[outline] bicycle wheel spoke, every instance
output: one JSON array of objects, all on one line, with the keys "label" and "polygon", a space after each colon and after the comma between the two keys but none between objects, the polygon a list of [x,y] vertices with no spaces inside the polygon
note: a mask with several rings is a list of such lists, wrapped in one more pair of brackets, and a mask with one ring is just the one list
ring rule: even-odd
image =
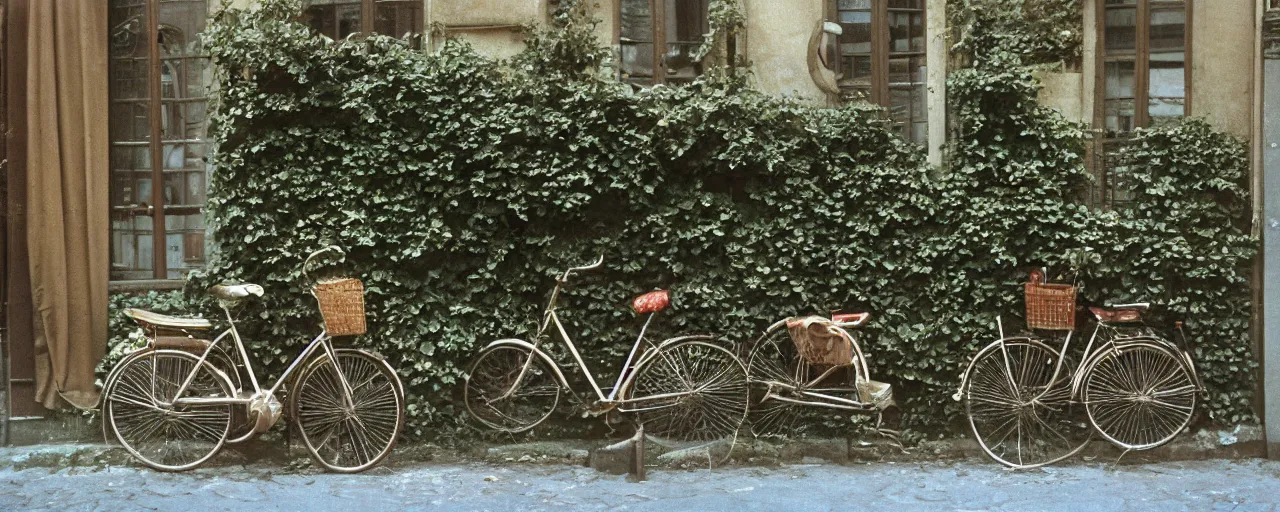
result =
[{"label": "bicycle wheel spoke", "polygon": [[330,470],[346,472],[362,471],[377,463],[390,452],[398,436],[403,417],[403,406],[398,391],[398,378],[381,360],[359,351],[337,350],[335,360],[325,356],[303,373],[293,403],[303,440],[315,459]]},{"label": "bicycle wheel spoke", "polygon": [[1087,440],[1070,406],[1069,366],[1064,364],[1060,375],[1055,376],[1058,354],[1046,346],[1035,341],[1014,339],[991,345],[976,357],[963,388],[966,407],[973,432],[988,455],[1000,462],[1013,467],[1032,467],[1051,463],[1076,453]]},{"label": "bicycle wheel spoke", "polygon": [[1110,441],[1126,449],[1148,449],[1166,443],[1186,427],[1194,413],[1196,390],[1190,375],[1184,367],[1181,356],[1159,342],[1131,342],[1111,348],[1093,364],[1085,377],[1082,388],[1086,409],[1095,429]]},{"label": "bicycle wheel spoke", "polygon": [[[647,433],[656,437],[684,441],[709,441],[734,434],[746,416],[748,393],[747,376],[737,359],[723,349],[699,342],[686,342],[661,349],[640,366],[624,400],[624,408],[638,410]],[[663,395],[673,395],[659,400],[644,399]]]},{"label": "bicycle wheel spoke", "polygon": [[162,470],[182,470],[194,467],[211,457],[221,446],[230,428],[231,412],[229,405],[174,405],[179,390],[190,378],[185,397],[228,397],[231,391],[226,382],[216,377],[208,363],[197,366],[198,357],[184,352],[170,351],[156,351],[137,358],[125,360],[104,400],[112,406],[103,409],[117,438],[131,454],[147,465]]}]

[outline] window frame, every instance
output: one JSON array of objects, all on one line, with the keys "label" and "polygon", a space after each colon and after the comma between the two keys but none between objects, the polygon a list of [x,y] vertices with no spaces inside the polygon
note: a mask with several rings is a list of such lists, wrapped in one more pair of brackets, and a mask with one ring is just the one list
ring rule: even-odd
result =
[{"label": "window frame", "polygon": [[[613,39],[618,55],[618,78],[628,83],[644,86],[662,85],[668,83],[665,57],[667,44],[667,23],[665,0],[649,0],[650,17],[652,26],[651,41],[638,41],[637,44],[650,44],[652,48],[653,67],[648,81],[625,77],[621,56],[623,27],[622,22],[622,11],[625,0],[616,0],[614,11]],[[709,12],[701,20],[704,35],[710,30]],[[698,70],[696,76],[701,76],[703,72],[702,62],[697,62]],[[711,2],[707,0],[702,0],[709,10]],[[662,15],[658,16],[660,9]]]},{"label": "window frame", "polygon": [[[1132,99],[1134,107],[1132,130],[1150,128],[1151,14],[1154,7],[1181,5],[1184,13],[1183,78],[1183,118],[1193,116],[1193,22],[1194,0],[1134,0],[1135,5],[1107,5],[1107,0],[1095,0],[1095,13],[1093,24],[1095,31],[1095,72],[1092,119],[1095,135],[1091,150],[1093,154],[1088,160],[1096,179],[1090,199],[1094,205],[1109,208],[1122,201],[1116,199],[1117,189],[1111,178],[1111,167],[1108,163],[1110,147],[1124,145],[1129,135],[1112,136],[1108,133],[1106,122],[1107,95],[1106,90],[1106,67],[1109,62],[1128,62],[1131,58],[1134,65],[1134,95]],[[1135,9],[1134,40],[1133,54],[1108,55],[1106,47],[1106,17],[1109,9]]]},{"label": "window frame", "polygon": [[[928,50],[928,1],[921,0],[919,8],[890,8],[888,0],[871,0],[870,21],[872,39],[871,44],[870,94],[865,99],[869,102],[885,109],[892,120],[893,98],[893,88],[890,84],[890,60],[894,58],[919,59],[927,68]],[[920,50],[897,52],[892,50],[889,14],[896,12],[920,13],[923,44]],[[926,124],[924,140],[916,140],[911,136],[914,116],[908,113],[906,122],[901,126],[894,124],[900,135],[914,143],[928,145],[928,107],[927,103],[928,80],[926,76],[922,82],[925,99],[924,117]],[[846,56],[841,49],[841,42],[838,37],[834,42],[832,71],[838,76],[845,72],[844,61]],[[826,0],[826,18],[835,23],[840,24],[839,0]],[[843,95],[860,89],[839,85]],[[914,112],[912,105],[907,105],[909,112]]]},{"label": "window frame", "polygon": [[[145,146],[148,150],[151,186],[150,198],[134,197],[131,205],[115,205],[116,172],[114,150],[109,153],[110,184],[107,192],[111,197],[109,207],[112,218],[119,214],[151,218],[152,260],[151,276],[147,278],[133,276],[116,278],[116,269],[110,268],[108,273],[109,289],[116,290],[121,288],[164,289],[180,286],[186,277],[169,277],[168,246],[167,238],[170,233],[166,220],[168,214],[178,215],[203,214],[206,210],[207,200],[198,206],[183,204],[168,205],[165,199],[165,173],[166,145],[179,144],[183,146],[201,141],[208,146],[212,145],[207,128],[207,109],[205,113],[206,132],[202,139],[165,139],[164,134],[166,104],[172,111],[181,111],[183,106],[199,102],[208,107],[212,84],[206,84],[204,97],[185,98],[164,96],[164,80],[166,61],[181,60],[186,74],[186,61],[205,59],[207,65],[213,65],[209,55],[183,55],[179,57],[161,55],[161,34],[173,28],[161,22],[160,9],[163,0],[142,0],[145,32],[138,37],[146,37],[146,82],[147,97],[134,99],[118,98],[108,93],[109,104],[145,102],[148,119]],[[108,148],[140,146],[136,140],[117,140],[116,131],[108,129]],[[119,57],[108,54],[108,78],[114,81],[114,61],[135,59],[139,57]],[[202,266],[208,264],[207,233],[202,250]],[[211,19],[209,0],[203,2],[206,25]],[[146,269],[130,268],[123,271],[135,274],[143,273]],[[113,222],[109,227],[109,239],[113,238],[116,229]],[[207,178],[203,183],[205,194],[208,189]],[[110,124],[115,116],[109,116]],[[108,3],[108,9],[115,6]]]},{"label": "window frame", "polygon": [[[352,34],[357,37],[361,37],[371,34],[387,35],[396,38],[402,38],[402,35],[394,34],[383,34],[375,31],[377,11],[376,6],[379,0],[359,0],[360,10],[360,26],[358,31]],[[411,0],[419,5],[419,17],[413,21],[416,30],[412,32],[411,39],[422,36],[425,32],[426,0]],[[306,22],[305,16],[308,9],[311,5],[309,1],[304,1],[299,16]]]}]

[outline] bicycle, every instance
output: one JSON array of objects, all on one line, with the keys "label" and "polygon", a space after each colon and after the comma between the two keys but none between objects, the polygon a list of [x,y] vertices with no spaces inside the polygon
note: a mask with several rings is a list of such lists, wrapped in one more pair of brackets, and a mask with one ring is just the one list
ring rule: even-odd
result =
[{"label": "bicycle", "polygon": [[764,388],[752,402],[750,420],[753,434],[764,437],[784,435],[795,430],[802,408],[811,407],[833,409],[865,414],[876,414],[876,432],[898,443],[898,431],[882,427],[884,411],[896,407],[891,385],[871,380],[866,358],[851,331],[864,325],[870,318],[870,313],[833,314],[830,319],[817,316],[783,319],[769,326],[751,346],[748,368],[749,383],[756,389]]},{"label": "bicycle", "polygon": [[[597,416],[613,412],[636,414],[646,434],[663,440],[686,442],[709,442],[736,435],[747,413],[749,393],[745,367],[734,353],[718,344],[712,335],[694,335],[671,338],[655,344],[646,343],[645,333],[656,314],[669,307],[669,292],[661,290],[638,296],[631,305],[636,314],[648,315],[613,385],[606,394],[590,371],[557,314],[557,303],[563,288],[574,274],[599,268],[603,263],[603,256],[591,264],[568,269],[558,278],[532,342],[519,339],[499,339],[484,347],[470,365],[464,385],[464,402],[471,415],[484,426],[507,433],[525,432],[539,425],[554,412],[565,389],[581,402],[587,414]],[[594,402],[576,393],[558,364],[539,346],[549,337],[548,331],[553,325],[594,394]]]},{"label": "bicycle", "polygon": [[1069,284],[1046,284],[1043,271],[1035,271],[1024,286],[1028,329],[1067,331],[1060,348],[1054,349],[1034,334],[1006,337],[997,317],[1000,338],[979,351],[966,369],[954,399],[963,401],[972,431],[988,457],[1013,468],[1033,468],[1061,461],[1082,451],[1094,434],[1127,451],[1153,449],[1168,442],[1189,425],[1203,386],[1195,370],[1181,322],[1174,324],[1181,341],[1176,345],[1145,324],[1142,317],[1150,303],[1134,303],[1088,308],[1096,326],[1073,372],[1067,354],[1075,329],[1077,288]]},{"label": "bicycle", "polygon": [[[210,342],[206,337],[214,327],[208,319],[175,317],[133,308],[123,312],[145,330],[147,345],[123,358],[108,375],[103,390],[104,434],[119,441],[131,455],[149,467],[164,471],[191,470],[213,457],[224,445],[245,441],[271,428],[287,409],[277,397],[288,385],[287,410],[312,458],[329,471],[355,473],[374,466],[391,452],[404,425],[404,388],[395,371],[382,357],[362,349],[334,348],[333,337],[364,334],[363,285],[354,278],[315,281],[311,289],[320,304],[325,327],[299,354],[269,389],[261,388],[231,310],[245,299],[264,295],[263,287],[253,284],[215,285],[209,291],[225,314],[229,327]],[[312,253],[301,266],[304,278],[311,261],[322,253],[342,250],[332,246]],[[224,345],[229,336],[235,354]],[[245,388],[240,370],[252,386]]]}]

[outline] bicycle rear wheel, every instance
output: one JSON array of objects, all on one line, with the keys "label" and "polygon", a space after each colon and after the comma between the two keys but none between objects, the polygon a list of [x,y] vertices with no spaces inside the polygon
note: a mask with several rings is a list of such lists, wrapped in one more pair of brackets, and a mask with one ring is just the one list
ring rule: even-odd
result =
[{"label": "bicycle rear wheel", "polygon": [[830,367],[814,367],[805,362],[797,352],[788,330],[783,325],[768,332],[757,341],[752,349],[748,363],[748,378],[753,389],[749,415],[750,430],[756,437],[780,437],[802,433],[806,426],[817,414],[828,413],[830,409],[814,407],[778,399],[777,396],[810,401],[818,401],[801,394],[800,389],[857,401],[857,369],[854,365],[838,370],[818,384],[822,389],[806,389],[811,380],[819,376]]},{"label": "bicycle rear wheel", "polygon": [[662,348],[639,364],[622,400],[624,411],[637,413],[646,433],[664,440],[708,442],[736,435],[748,412],[749,390],[746,369],[735,355],[725,348],[703,341],[686,341]]},{"label": "bicycle rear wheel", "polygon": [[174,405],[178,390],[195,369],[194,377],[181,398],[228,398],[231,390],[226,378],[205,361],[197,370],[198,357],[182,351],[159,350],[126,359],[105,395],[104,412],[111,431],[131,455],[150,467],[164,471],[180,471],[194,468],[214,456],[224,443],[231,425],[231,404]]},{"label": "bicycle rear wheel", "polygon": [[1069,364],[1064,364],[1056,381],[1053,377],[1059,353],[1038,340],[1019,338],[992,343],[978,353],[965,382],[963,396],[971,429],[984,451],[996,461],[1014,468],[1032,468],[1060,461],[1079,452],[1088,442],[1087,429],[1078,407],[1072,408]]},{"label": "bicycle rear wheel", "polygon": [[532,429],[550,416],[557,406],[562,390],[553,368],[543,359],[527,348],[511,345],[499,345],[481,352],[472,364],[464,384],[464,402],[470,415],[481,423],[493,429],[511,433],[518,433]]},{"label": "bicycle rear wheel", "polygon": [[315,460],[330,471],[352,473],[363,471],[377,464],[391,452],[403,427],[405,413],[399,378],[391,367],[381,358],[360,350],[336,350],[337,365],[328,355],[321,356],[309,364],[298,379],[292,404],[293,415],[304,443]]},{"label": "bicycle rear wheel", "polygon": [[1194,377],[1184,365],[1182,355],[1160,342],[1153,341],[1121,342],[1113,348],[1102,349],[1086,371],[1081,391],[1090,422],[1100,435],[1120,447],[1130,450],[1145,450],[1160,446],[1170,441],[1190,423],[1196,407],[1198,388]]}]

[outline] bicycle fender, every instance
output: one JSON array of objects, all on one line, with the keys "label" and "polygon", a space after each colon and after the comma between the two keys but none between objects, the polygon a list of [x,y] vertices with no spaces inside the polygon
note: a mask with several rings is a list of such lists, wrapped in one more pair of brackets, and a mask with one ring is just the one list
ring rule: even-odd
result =
[{"label": "bicycle fender", "polygon": [[531,343],[520,339],[500,339],[492,342],[485,346],[482,351],[487,351],[500,346],[509,346],[527,350],[537,355],[549,365],[553,370],[558,381],[563,388],[567,389],[571,389],[564,374],[558,364],[547,354],[539,349]]}]

